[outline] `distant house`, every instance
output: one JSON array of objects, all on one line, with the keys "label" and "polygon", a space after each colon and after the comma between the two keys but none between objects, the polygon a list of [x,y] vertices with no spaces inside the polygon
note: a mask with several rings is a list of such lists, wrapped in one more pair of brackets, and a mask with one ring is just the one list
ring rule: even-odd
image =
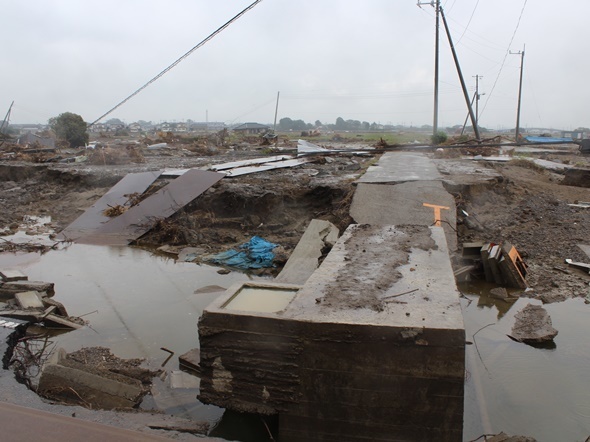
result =
[{"label": "distant house", "polygon": [[140,124],[136,122],[134,123],[132,123],[128,126],[129,132],[133,133],[137,133],[142,131],[142,128]]},{"label": "distant house", "polygon": [[17,140],[17,144],[28,147],[35,145],[38,145],[50,148],[55,148],[55,139],[47,137],[42,137],[38,135],[29,132],[25,134],[20,136]]},{"label": "distant house", "polygon": [[264,133],[270,130],[270,127],[268,126],[256,123],[245,123],[233,128],[233,131],[244,134],[259,134]]}]

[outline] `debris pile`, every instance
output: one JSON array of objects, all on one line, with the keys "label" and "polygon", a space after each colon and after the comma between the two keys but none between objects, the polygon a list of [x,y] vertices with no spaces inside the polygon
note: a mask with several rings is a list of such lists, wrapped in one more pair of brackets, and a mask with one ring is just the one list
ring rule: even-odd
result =
[{"label": "debris pile", "polygon": [[473,242],[475,243],[464,243],[462,258],[466,261],[470,261],[473,265],[464,267],[456,271],[455,275],[459,277],[468,274],[475,274],[483,272],[483,276],[487,282],[494,283],[499,286],[523,289],[527,289],[527,283],[525,278],[527,273],[527,266],[515,247],[509,243],[505,242],[500,244],[491,243]]},{"label": "debris pile", "polygon": [[0,316],[23,320],[29,322],[41,324],[48,328],[67,329],[78,329],[86,325],[85,321],[78,317],[69,316],[67,311],[63,304],[51,299],[55,292],[53,283],[38,281],[29,281],[27,276],[18,271],[10,270],[0,270],[0,300]]},{"label": "debris pile", "polygon": [[38,394],[49,399],[80,405],[89,408],[109,409],[136,408],[140,404],[142,399],[150,390],[152,379],[161,373],[140,367],[143,359],[121,359],[112,354],[109,349],[101,347],[87,348],[68,354],[62,349],[54,352],[49,360],[43,365],[36,389]]}]

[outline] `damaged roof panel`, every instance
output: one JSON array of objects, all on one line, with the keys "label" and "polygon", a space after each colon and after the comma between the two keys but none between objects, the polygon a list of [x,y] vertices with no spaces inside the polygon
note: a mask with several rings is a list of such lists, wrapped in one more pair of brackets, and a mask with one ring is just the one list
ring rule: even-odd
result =
[{"label": "damaged roof panel", "polygon": [[140,237],[151,229],[155,221],[169,217],[192,201],[225,176],[219,173],[194,169],[187,172],[164,187],[137,205],[131,208],[116,218],[105,224],[93,234],[82,238],[77,242],[89,244],[118,245],[126,245]]},{"label": "damaged roof panel", "polygon": [[128,174],[122,179],[80,216],[62,231],[58,234],[57,238],[61,240],[66,240],[75,241],[82,237],[93,233],[100,229],[102,225],[110,221],[112,219],[104,215],[104,211],[110,207],[121,205],[125,205],[129,199],[127,195],[135,193],[142,193],[159,177],[161,172],[157,171],[134,173]]}]

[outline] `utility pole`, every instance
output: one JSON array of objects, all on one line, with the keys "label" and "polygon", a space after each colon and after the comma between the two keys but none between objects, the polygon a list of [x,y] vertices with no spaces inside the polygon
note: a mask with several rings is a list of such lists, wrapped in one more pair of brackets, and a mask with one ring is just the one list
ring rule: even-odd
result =
[{"label": "utility pole", "polygon": [[481,140],[475,117],[470,101],[470,99],[460,67],[457,55],[454,46],[442,7],[439,6],[440,12],[450,46],[457,70],[463,92],[465,101],[467,105],[472,124],[476,138],[478,142]]},{"label": "utility pole", "polygon": [[479,110],[478,109],[478,103],[480,99],[481,95],[485,95],[483,94],[479,94],[479,79],[483,78],[483,76],[477,75],[473,77],[476,79],[475,101],[475,117],[476,125],[478,125]]},{"label": "utility pole", "polygon": [[276,102],[275,113],[273,129],[273,133],[275,137],[275,148],[278,148],[278,135],[276,132],[276,125],[277,121],[278,109],[279,103],[280,91],[278,91],[277,94],[277,98]]},{"label": "utility pole", "polygon": [[13,108],[14,101],[12,101],[10,106],[8,110],[6,115],[0,125],[0,133],[5,133],[3,132],[5,128],[8,128],[11,112],[12,106]]},{"label": "utility pole", "polygon": [[[473,106],[474,102],[476,107],[475,109],[475,118],[476,124],[479,130],[478,121],[478,113],[479,115],[478,106],[478,100],[479,102],[481,96],[486,94],[485,93],[481,94],[479,94],[479,90],[478,81],[479,79],[483,78],[483,76],[477,75],[472,77],[477,79],[476,80],[476,89],[472,99],[471,100],[471,106]],[[468,113],[465,119],[461,133],[461,135],[463,135],[469,118],[469,113]]]},{"label": "utility pole", "polygon": [[522,87],[523,77],[523,69],[525,50],[525,46],[523,46],[523,51],[514,52],[510,51],[510,54],[521,55],[520,71],[519,90],[518,94],[517,117],[516,121],[515,140],[516,143],[519,143],[520,127],[520,122],[521,100]]},{"label": "utility pole", "polygon": [[277,94],[276,106],[275,110],[274,123],[273,130],[275,133],[276,135],[276,125],[277,121],[278,109],[279,103],[280,91],[278,91]]},{"label": "utility pole", "polygon": [[439,18],[440,14],[440,0],[432,0],[429,2],[422,2],[418,1],[417,6],[430,5],[435,8],[435,55],[434,78],[434,95],[433,128],[433,136],[436,136],[438,129],[438,98],[439,92],[438,88],[439,78],[439,34],[440,22]]}]

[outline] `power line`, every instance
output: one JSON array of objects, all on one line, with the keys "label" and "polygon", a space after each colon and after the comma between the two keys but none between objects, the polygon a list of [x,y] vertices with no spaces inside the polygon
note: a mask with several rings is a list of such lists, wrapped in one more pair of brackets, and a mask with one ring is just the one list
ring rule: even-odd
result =
[{"label": "power line", "polygon": [[524,0],[523,6],[514,31],[511,38],[503,60],[500,69],[486,100],[483,107],[481,114],[482,116],[485,111],[488,103],[493,93],[502,71],[506,61],[507,57],[510,52],[510,48],[515,37],[517,31],[519,27],[528,0]]},{"label": "power line", "polygon": [[461,40],[467,31],[471,22],[473,18],[477,8],[480,0],[477,0],[477,1],[471,15],[469,20],[462,35],[461,35],[457,41],[457,44],[459,44]]},{"label": "power line", "polygon": [[115,106],[88,125],[88,128],[92,126],[128,101],[161,77],[198,49],[205,44],[254,7],[263,0],[256,0],[251,4],[228,21],[196,45],[166,68],[130,95]]}]

